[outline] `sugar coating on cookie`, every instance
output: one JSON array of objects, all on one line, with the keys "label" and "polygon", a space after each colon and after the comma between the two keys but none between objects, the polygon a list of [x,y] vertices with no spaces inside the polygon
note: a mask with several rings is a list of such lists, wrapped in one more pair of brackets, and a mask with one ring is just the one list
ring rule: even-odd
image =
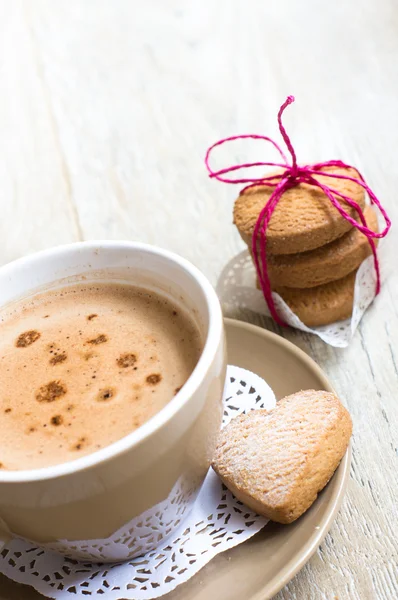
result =
[{"label": "sugar coating on cookie", "polygon": [[306,390],[287,397],[279,401],[273,411],[255,410],[235,418],[221,432],[212,465],[227,487],[243,502],[258,513],[278,522],[289,523],[295,520],[307,510],[333,475],[347,448],[352,431],[352,423],[349,413],[334,394],[323,391]]}]

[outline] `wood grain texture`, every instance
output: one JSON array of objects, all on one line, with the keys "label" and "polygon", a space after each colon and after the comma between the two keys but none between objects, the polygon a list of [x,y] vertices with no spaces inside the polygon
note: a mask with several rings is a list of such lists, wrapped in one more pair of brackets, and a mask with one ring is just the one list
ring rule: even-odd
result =
[{"label": "wood grain texture", "polygon": [[[206,147],[220,137],[240,132],[261,132],[277,136],[275,114],[286,95],[293,92],[297,100],[285,118],[301,162],[340,158],[359,167],[394,219],[398,220],[396,151],[398,139],[398,6],[395,0],[356,0],[321,3],[316,0],[245,0],[150,0],[144,3],[133,0],[0,0],[0,207],[0,261],[4,263],[26,253],[63,242],[97,238],[144,240],[177,251],[199,266],[215,284],[224,264],[244,247],[230,221],[235,190],[208,180],[202,163]],[[391,600],[398,597],[397,459],[398,320],[397,316],[398,276],[392,260],[389,276],[381,295],[366,315],[348,350],[331,349],[315,337],[291,330],[280,330],[269,320],[243,311],[239,316],[280,333],[311,355],[323,368],[350,409],[354,423],[353,465],[348,496],[328,537],[306,567],[276,596],[277,600]],[[262,156],[262,145],[245,150],[237,144],[223,159],[229,161]],[[394,229],[390,239],[390,257],[396,257],[398,246]]]}]

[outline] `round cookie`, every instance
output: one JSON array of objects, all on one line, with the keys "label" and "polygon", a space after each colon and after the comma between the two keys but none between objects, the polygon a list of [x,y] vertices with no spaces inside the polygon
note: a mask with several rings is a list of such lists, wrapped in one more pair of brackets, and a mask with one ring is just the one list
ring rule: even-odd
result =
[{"label": "round cookie", "polygon": [[[307,184],[301,184],[286,191],[279,202],[272,216],[267,229],[267,249],[272,254],[290,254],[312,250],[335,240],[351,229],[351,224],[343,218],[321,189]],[[259,185],[243,192],[237,199],[234,206],[234,221],[243,240],[250,246],[254,228],[259,214],[271,196],[273,188]],[[326,185],[333,188],[354,200],[363,209],[365,205],[365,196],[363,188],[352,181],[341,179],[333,179],[326,176],[316,175],[316,179]],[[346,169],[333,167],[323,169],[334,174],[339,173],[353,177],[359,177],[355,169]],[[353,218],[357,217],[356,211],[341,200],[343,207]]]},{"label": "round cookie", "polygon": [[[371,248],[368,239],[354,227],[348,232],[333,242],[311,251],[289,255],[268,255],[267,262],[269,278],[273,287],[282,286],[297,288],[309,288],[324,284],[344,277],[358,268],[363,261],[371,254]],[[364,212],[368,227],[374,231],[379,231],[376,212],[368,205]]]},{"label": "round cookie", "polygon": [[322,285],[312,288],[302,289],[281,287],[274,289],[283,299],[304,324],[310,327],[322,326],[349,318],[352,314],[356,271],[353,272],[341,279]]}]

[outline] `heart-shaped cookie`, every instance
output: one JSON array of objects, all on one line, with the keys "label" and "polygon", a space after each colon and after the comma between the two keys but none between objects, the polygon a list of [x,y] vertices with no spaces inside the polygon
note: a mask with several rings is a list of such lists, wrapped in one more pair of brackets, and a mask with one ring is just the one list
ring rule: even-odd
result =
[{"label": "heart-shaped cookie", "polygon": [[258,513],[280,523],[289,523],[297,519],[312,505],[318,494],[329,481],[346,451],[352,431],[352,422],[349,413],[334,394],[323,391],[306,390],[289,396],[279,401],[273,411],[255,410],[235,418],[222,430],[212,465],[217,474],[236,497]]}]

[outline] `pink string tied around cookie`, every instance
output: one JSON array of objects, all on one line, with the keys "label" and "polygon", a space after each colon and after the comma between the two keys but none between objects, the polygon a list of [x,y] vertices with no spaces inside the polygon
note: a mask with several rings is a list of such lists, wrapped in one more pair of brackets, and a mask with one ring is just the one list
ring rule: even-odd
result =
[{"label": "pink string tied around cookie", "polygon": [[[298,165],[295,151],[288,135],[282,123],[282,115],[287,106],[294,102],[294,96],[288,96],[278,112],[278,121],[279,129],[291,158],[290,165],[280,146],[269,137],[255,134],[237,135],[222,139],[211,146],[206,152],[205,163],[210,177],[222,182],[232,184],[247,184],[240,193],[252,187],[259,186],[273,187],[274,189],[266,204],[259,214],[252,236],[252,252],[257,273],[263,294],[273,319],[280,325],[285,325],[277,313],[272,293],[267,264],[267,241],[266,230],[275,209],[285,191],[298,185],[304,183],[320,188],[338,211],[350,224],[367,237],[370,246],[373,254],[376,277],[376,296],[380,290],[380,268],[374,239],[385,238],[390,228],[391,222],[385,210],[378,199],[356,168],[359,178],[323,171],[326,167],[338,167],[346,169],[354,168],[340,160],[334,160],[303,166]],[[278,152],[281,158],[281,162],[260,162],[237,164],[214,172],[210,165],[210,155],[215,148],[236,139],[249,139],[262,140],[271,144]],[[357,202],[330,186],[326,185],[315,179],[313,175],[320,175],[334,179],[344,179],[357,183],[368,193],[371,203],[376,205],[384,218],[385,226],[381,232],[375,232],[368,228],[363,211]],[[268,166],[282,168],[281,173],[259,178],[252,177],[231,179],[225,175],[247,168]],[[359,223],[342,206],[341,201],[353,208],[359,217]]]}]

